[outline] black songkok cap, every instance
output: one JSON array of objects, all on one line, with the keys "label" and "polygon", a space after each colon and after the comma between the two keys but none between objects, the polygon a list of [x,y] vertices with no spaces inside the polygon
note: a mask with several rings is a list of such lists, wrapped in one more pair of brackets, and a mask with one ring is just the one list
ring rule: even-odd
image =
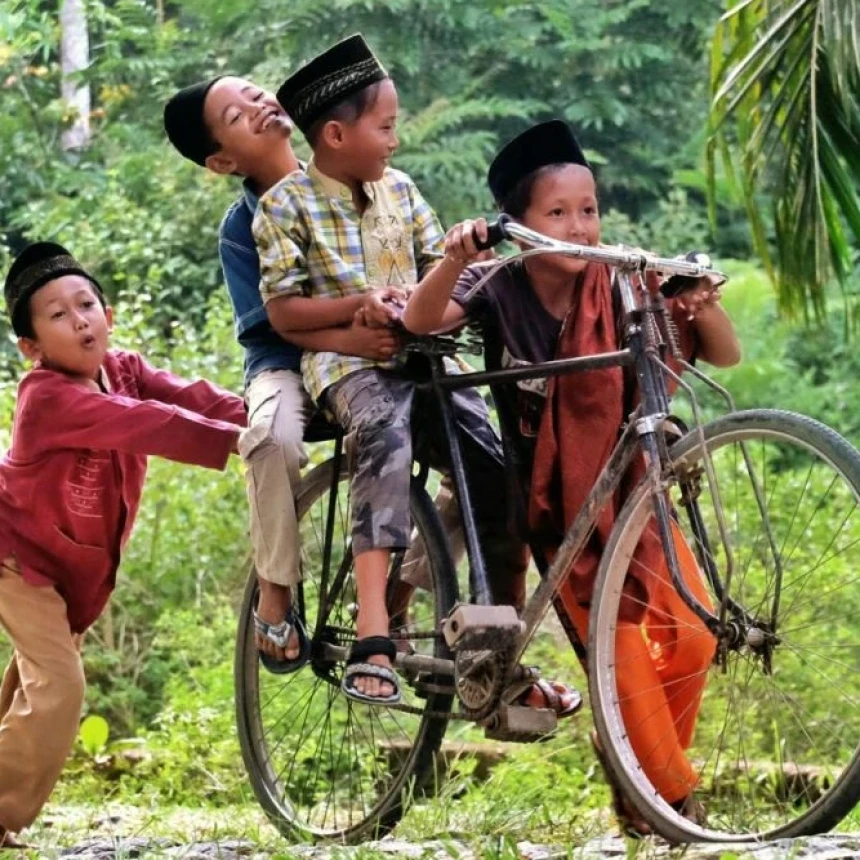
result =
[{"label": "black songkok cap", "polygon": [[355,34],[338,43],[300,68],[283,83],[277,92],[278,102],[305,135],[315,122],[327,111],[362,89],[387,77],[387,73],[360,34]]},{"label": "black songkok cap", "polygon": [[218,76],[211,79],[193,84],[178,91],[166,104],[164,110],[164,127],[170,141],[180,154],[201,166],[205,166],[205,160],[211,153],[211,134],[206,126],[204,118],[204,105],[206,96],[213,85],[224,76]]},{"label": "black songkok cap", "polygon": [[533,126],[507,143],[494,159],[489,168],[487,180],[495,201],[500,204],[525,176],[547,165],[569,163],[591,168],[567,122],[555,119]]},{"label": "black songkok cap", "polygon": [[23,333],[24,311],[28,304],[30,297],[40,288],[50,281],[62,276],[72,274],[82,276],[92,283],[103,301],[102,289],[94,277],[61,245],[50,242],[37,242],[29,245],[15,258],[5,280],[4,290],[8,314],[14,331],[20,337]]}]

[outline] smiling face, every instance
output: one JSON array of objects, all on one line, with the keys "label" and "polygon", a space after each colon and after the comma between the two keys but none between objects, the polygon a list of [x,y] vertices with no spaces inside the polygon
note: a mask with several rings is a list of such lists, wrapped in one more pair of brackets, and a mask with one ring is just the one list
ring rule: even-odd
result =
[{"label": "smiling face", "polygon": [[398,97],[394,83],[387,78],[379,82],[373,99],[357,119],[350,121],[332,121],[326,124],[322,134],[323,142],[336,153],[338,171],[347,181],[360,182],[375,182],[381,178],[399,144],[396,129],[398,110]]},{"label": "smiling face", "polygon": [[206,159],[206,166],[218,173],[238,173],[245,176],[254,176],[260,165],[287,151],[284,145],[289,139],[293,125],[273,94],[245,79],[225,76],[214,83],[207,94],[204,106],[204,123],[220,148]]},{"label": "smiling face", "polygon": [[[594,177],[591,171],[582,165],[565,164],[545,168],[535,180],[531,188],[529,203],[524,211],[521,219],[524,225],[559,240],[576,244],[594,246],[600,242],[600,221]],[[549,255],[533,258],[532,262],[551,266],[557,271],[574,274],[586,269],[587,261],[566,257]]]},{"label": "smiling face", "polygon": [[112,326],[112,310],[103,306],[92,283],[87,279],[78,275],[65,275],[48,282],[34,293],[29,300],[30,316],[34,338],[19,338],[19,347],[26,357],[42,366],[57,370],[74,377],[89,380],[96,379],[109,343],[109,336]]}]

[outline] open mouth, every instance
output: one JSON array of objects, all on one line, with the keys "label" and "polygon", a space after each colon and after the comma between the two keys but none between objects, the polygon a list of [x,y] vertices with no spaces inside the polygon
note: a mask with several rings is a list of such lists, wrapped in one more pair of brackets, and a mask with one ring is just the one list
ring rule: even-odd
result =
[{"label": "open mouth", "polygon": [[271,127],[285,118],[283,114],[278,110],[272,109],[264,116],[259,124],[258,129],[260,133],[267,131]]}]

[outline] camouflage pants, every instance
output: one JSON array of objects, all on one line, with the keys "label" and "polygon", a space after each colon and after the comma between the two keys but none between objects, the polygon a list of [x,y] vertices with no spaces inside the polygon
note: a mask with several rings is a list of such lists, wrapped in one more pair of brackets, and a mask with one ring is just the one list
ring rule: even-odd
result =
[{"label": "camouflage pants", "polygon": [[[326,390],[326,403],[347,433],[350,459],[353,554],[377,548],[404,549],[410,545],[412,528],[409,507],[409,490],[413,457],[412,417],[414,408],[420,409],[421,423],[416,427],[421,454],[432,467],[446,471],[449,457],[438,408],[431,394],[417,389],[412,379],[396,373],[377,370],[365,370],[352,373]],[[500,442],[490,423],[486,406],[478,391],[467,389],[453,393],[452,403],[470,488],[479,536],[496,601],[522,606],[528,553],[521,541],[508,530],[505,476]]]}]

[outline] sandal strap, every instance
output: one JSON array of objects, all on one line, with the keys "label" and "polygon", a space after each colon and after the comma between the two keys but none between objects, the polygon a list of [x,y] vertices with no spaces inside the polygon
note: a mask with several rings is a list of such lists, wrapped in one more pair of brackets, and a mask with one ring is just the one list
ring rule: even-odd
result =
[{"label": "sandal strap", "polygon": [[352,645],[347,663],[348,666],[366,661],[370,656],[384,656],[393,662],[396,657],[396,647],[393,641],[387,636],[369,636],[355,641]]},{"label": "sandal strap", "polygon": [[[291,607],[288,611],[283,621],[277,624],[271,624],[260,619],[255,609],[253,615],[253,619],[256,632],[267,639],[277,647],[282,649],[286,648],[293,628],[296,627],[294,614]],[[295,630],[298,636],[298,629]]]},{"label": "sandal strap", "polygon": [[396,689],[397,685],[397,677],[393,671],[388,667],[370,663],[362,662],[349,664],[345,670],[345,678],[352,678],[356,676],[370,677],[374,677],[392,684]]},{"label": "sandal strap", "polygon": [[[532,689],[538,689],[544,698],[544,704],[546,708],[557,713],[562,710],[562,703],[559,693],[550,682],[545,679],[541,678],[534,683]],[[527,697],[530,690],[526,690]]]},{"label": "sandal strap", "polygon": [[564,711],[562,696],[575,694],[574,690],[557,682],[553,683],[541,678],[529,685],[518,696],[515,702],[528,707],[528,700],[534,691],[538,692],[543,698],[542,702],[534,707],[555,711],[558,715]]}]

